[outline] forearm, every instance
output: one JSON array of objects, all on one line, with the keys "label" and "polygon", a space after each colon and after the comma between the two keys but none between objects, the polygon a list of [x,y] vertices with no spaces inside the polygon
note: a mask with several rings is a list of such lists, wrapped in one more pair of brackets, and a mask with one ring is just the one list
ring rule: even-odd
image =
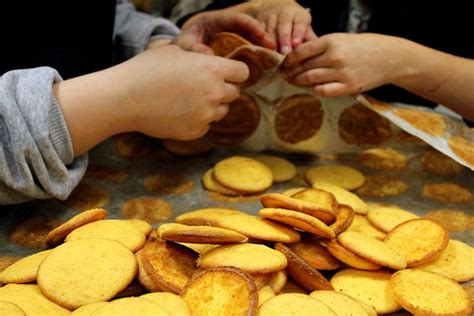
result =
[{"label": "forearm", "polygon": [[411,92],[420,96],[441,104],[445,105],[469,120],[474,120],[474,60],[459,57],[448,54],[411,42],[403,40],[405,42],[401,45],[403,53],[400,56],[399,70],[393,81],[394,84]]},{"label": "forearm", "polygon": [[126,112],[123,107],[125,97],[120,86],[126,83],[129,79],[125,77],[117,69],[118,66],[105,70],[57,83],[54,86],[54,92],[64,116],[72,141],[75,158],[85,153],[93,147],[109,137],[119,133],[128,131],[129,127],[127,122],[131,119],[126,117]]}]

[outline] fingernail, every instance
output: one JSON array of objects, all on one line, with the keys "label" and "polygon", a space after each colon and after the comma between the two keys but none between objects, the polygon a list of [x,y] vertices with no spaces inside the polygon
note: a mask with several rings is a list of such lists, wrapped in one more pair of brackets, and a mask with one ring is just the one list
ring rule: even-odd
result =
[{"label": "fingernail", "polygon": [[283,46],[281,49],[281,53],[286,55],[287,54],[291,52],[291,48],[288,46]]}]

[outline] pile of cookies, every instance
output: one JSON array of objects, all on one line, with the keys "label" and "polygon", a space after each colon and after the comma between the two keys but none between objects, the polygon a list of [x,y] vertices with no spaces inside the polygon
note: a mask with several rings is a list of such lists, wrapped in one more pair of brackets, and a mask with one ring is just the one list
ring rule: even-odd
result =
[{"label": "pile of cookies", "polygon": [[[0,311],[6,313],[49,315],[118,315],[308,315],[371,315],[392,313],[404,309],[414,314],[427,315],[469,315],[473,307],[467,293],[460,284],[474,279],[474,249],[460,241],[450,239],[447,231],[439,222],[416,215],[393,205],[369,204],[350,191],[363,185],[365,177],[355,169],[345,166],[319,166],[307,170],[305,176],[312,188],[295,188],[279,193],[269,193],[259,196],[262,206],[257,217],[234,209],[206,208],[183,213],[172,223],[162,224],[156,231],[145,221],[105,219],[106,211],[98,208],[83,212],[51,231],[46,239],[49,249],[24,258],[0,272]],[[211,175],[239,192],[260,192],[272,183],[273,173],[264,163],[245,157],[232,157],[217,163]],[[228,164],[237,164],[241,172],[228,174]],[[228,181],[243,174],[253,180]],[[266,174],[261,179],[254,174]]]}]

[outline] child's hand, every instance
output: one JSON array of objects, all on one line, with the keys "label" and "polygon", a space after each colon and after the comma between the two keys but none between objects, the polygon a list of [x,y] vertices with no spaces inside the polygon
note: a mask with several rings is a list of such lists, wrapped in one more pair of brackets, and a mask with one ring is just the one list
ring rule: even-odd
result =
[{"label": "child's hand", "polygon": [[161,138],[188,140],[203,136],[207,131],[211,122],[222,119],[228,111],[227,103],[232,101],[238,97],[240,90],[237,84],[245,81],[249,74],[248,68],[244,63],[219,57],[187,52],[173,45],[149,50],[123,64],[129,69],[121,69],[130,76],[127,97],[128,108],[131,113],[130,120],[137,130],[148,135]]},{"label": "child's hand", "polygon": [[312,85],[316,94],[322,96],[333,96],[363,92],[382,85],[395,82],[404,59],[403,51],[404,41],[395,37],[367,33],[363,34],[336,33],[326,35],[312,41],[302,44],[289,54],[284,64],[285,69],[282,73],[288,81],[298,85]]},{"label": "child's hand", "polygon": [[296,2],[291,0],[266,0],[262,2],[257,10],[257,19],[263,23],[266,31],[269,33],[272,40],[277,41],[279,51],[284,54],[287,54],[304,41],[315,39],[316,37],[311,27],[311,14]]},{"label": "child's hand", "polygon": [[205,12],[200,14],[188,24],[183,27],[182,32],[172,43],[175,44],[186,50],[213,55],[212,49],[207,46],[214,35],[217,33],[225,31],[239,33],[253,42],[267,48],[272,49],[276,48],[276,43],[265,31],[262,25],[254,18],[249,15],[243,13],[239,13],[223,10]]}]

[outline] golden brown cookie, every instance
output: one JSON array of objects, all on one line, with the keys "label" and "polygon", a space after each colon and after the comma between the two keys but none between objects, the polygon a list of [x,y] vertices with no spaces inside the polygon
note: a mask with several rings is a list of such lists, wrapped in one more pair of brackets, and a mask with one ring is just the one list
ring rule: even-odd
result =
[{"label": "golden brown cookie", "polygon": [[223,195],[230,196],[237,196],[241,195],[241,193],[226,187],[218,182],[214,177],[213,174],[213,168],[212,168],[207,171],[204,174],[201,181],[204,188],[210,191],[216,192]]},{"label": "golden brown cookie", "polygon": [[324,304],[310,296],[298,293],[286,293],[284,294],[280,294],[266,301],[259,309],[259,315],[319,315],[336,316],[334,311]]},{"label": "golden brown cookie", "polygon": [[145,234],[146,237],[152,232],[153,228],[148,222],[138,219],[129,219],[128,221],[135,225],[141,231]]},{"label": "golden brown cookie", "polygon": [[118,183],[122,183],[127,178],[128,174],[125,170],[112,168],[108,166],[94,165],[89,165],[85,175],[86,178],[91,178],[99,180],[109,181]]},{"label": "golden brown cookie", "polygon": [[189,281],[196,270],[197,253],[188,248],[178,244],[164,241],[157,239],[147,241],[142,254],[142,260],[145,270],[155,286],[167,291],[177,294],[181,293],[185,285]]},{"label": "golden brown cookie", "polygon": [[89,223],[76,229],[66,236],[65,242],[69,242],[77,240],[95,238],[115,240],[121,243],[131,250],[135,251],[141,248],[145,242],[145,235],[137,226],[130,222],[123,220],[110,219],[108,220],[103,220]]},{"label": "golden brown cookie", "polygon": [[258,156],[254,158],[263,163],[269,167],[272,173],[274,182],[285,182],[290,180],[296,176],[297,172],[295,165],[286,159],[280,157],[274,156],[264,155],[266,156]]},{"label": "golden brown cookie", "polygon": [[409,108],[398,108],[393,110],[396,115],[404,120],[414,127],[430,135],[435,136],[439,136],[443,135],[446,129],[446,125],[444,119],[440,114],[424,111],[417,110]]},{"label": "golden brown cookie", "polygon": [[369,222],[366,216],[356,215],[355,215],[353,220],[351,224],[347,229],[346,231],[350,231],[359,232],[368,236],[379,240],[383,240],[385,238],[386,234],[378,229]]},{"label": "golden brown cookie", "polygon": [[363,166],[377,170],[402,170],[406,168],[407,164],[407,157],[402,153],[390,148],[372,148],[361,152],[358,157],[358,162]]},{"label": "golden brown cookie", "polygon": [[58,245],[63,242],[67,235],[74,230],[86,224],[96,221],[101,220],[106,217],[107,213],[104,209],[92,209],[80,213],[71,218],[67,221],[59,226],[50,231],[46,237],[45,243],[50,247],[53,247]]},{"label": "golden brown cookie", "polygon": [[306,94],[296,94],[283,99],[277,106],[274,122],[274,126],[277,137],[282,141],[286,143],[295,144],[311,138],[318,132],[322,124],[324,114],[321,103],[315,96]]},{"label": "golden brown cookie", "polygon": [[219,32],[213,36],[209,44],[209,46],[213,51],[216,56],[225,57],[241,46],[252,44],[247,40],[236,33],[226,32]]},{"label": "golden brown cookie", "polygon": [[116,299],[100,307],[94,311],[93,315],[98,316],[107,316],[111,315],[118,316],[126,316],[135,314],[138,315],[143,315],[150,316],[154,315],[159,316],[171,316],[164,308],[157,304],[149,300],[139,297],[126,297],[124,298]]},{"label": "golden brown cookie", "polygon": [[339,204],[337,209],[336,212],[336,221],[332,224],[329,226],[334,232],[336,236],[343,232],[347,230],[350,225],[352,224],[355,214],[354,210],[350,206],[342,204]]},{"label": "golden brown cookie", "polygon": [[323,166],[313,167],[306,170],[305,175],[305,179],[312,185],[317,182],[324,182],[339,186],[347,190],[352,190],[356,189],[360,187],[364,184],[365,180],[364,176],[361,172],[354,168],[342,165],[325,165]]},{"label": "golden brown cookie", "polygon": [[179,316],[191,316],[191,311],[189,307],[185,301],[179,296],[175,294],[166,292],[161,292],[159,293],[150,293],[142,295],[140,297],[151,301],[159,305],[168,312],[170,316],[174,315]]},{"label": "golden brown cookie", "polygon": [[448,144],[450,148],[455,154],[473,167],[474,165],[474,144],[472,141],[468,140],[461,136],[452,136],[448,138]]},{"label": "golden brown cookie", "polygon": [[454,183],[438,183],[436,184],[425,184],[423,188],[423,196],[442,202],[447,203],[469,203],[473,201],[472,193],[466,188]]},{"label": "golden brown cookie", "polygon": [[70,311],[51,301],[45,297],[37,285],[29,284],[9,284],[0,288],[0,301],[13,303],[19,307],[27,315],[52,315],[65,316],[70,315]]},{"label": "golden brown cookie", "polygon": [[67,206],[79,210],[87,210],[95,208],[100,208],[109,203],[110,199],[108,192],[101,187],[84,183],[80,183],[72,192],[67,199],[63,203]]},{"label": "golden brown cookie", "polygon": [[275,249],[284,254],[288,262],[286,269],[289,275],[307,290],[309,291],[320,290],[333,290],[332,286],[326,278],[316,269],[310,265],[301,257],[289,248],[282,243],[275,244]]},{"label": "golden brown cookie", "polygon": [[95,302],[97,303],[92,303],[85,305],[82,306],[75,310],[70,314],[73,316],[91,316],[96,310],[105,305],[109,303],[107,302]]},{"label": "golden brown cookie", "polygon": [[381,265],[376,264],[359,256],[342,246],[336,239],[332,239],[332,240],[325,242],[325,244],[329,252],[336,258],[350,267],[356,268],[362,270],[377,270],[381,268]]},{"label": "golden brown cookie", "polygon": [[447,247],[449,239],[449,235],[446,229],[440,224],[435,221],[428,219],[420,218],[410,220],[400,224],[392,229],[387,235],[384,240],[386,244],[406,259],[407,267],[414,267],[431,261],[440,256],[441,252]]},{"label": "golden brown cookie", "polygon": [[456,175],[460,173],[464,170],[464,166],[463,166],[447,156],[442,153],[432,149],[429,149],[424,151],[420,159],[421,164],[423,169],[429,173],[436,175],[446,176],[451,175]]},{"label": "golden brown cookie", "polygon": [[474,216],[470,215],[465,212],[461,210],[449,209],[437,209],[427,212],[423,217],[429,218],[435,220],[441,224],[450,232],[465,232],[474,228]]},{"label": "golden brown cookie", "polygon": [[132,252],[117,241],[104,239],[85,239],[65,243],[55,248],[43,261],[38,269],[37,282],[45,296],[63,306],[71,310],[90,303],[109,300],[129,285],[137,273],[137,263]]},{"label": "golden brown cookie", "polygon": [[346,108],[340,115],[338,120],[339,134],[342,140],[349,144],[360,145],[379,145],[387,141],[392,135],[391,127],[389,121],[375,112],[360,104],[356,103],[350,107]]},{"label": "golden brown cookie", "polygon": [[283,195],[288,196],[290,197],[297,193],[307,189],[306,187],[297,187],[295,188],[291,188],[280,193]]},{"label": "golden brown cookie", "polygon": [[122,205],[122,216],[125,218],[134,219],[138,219],[143,220],[151,224],[162,222],[169,220],[173,213],[173,208],[170,203],[162,199],[150,197],[140,197],[129,200]]},{"label": "golden brown cookie", "polygon": [[215,248],[200,256],[198,262],[198,266],[205,269],[214,267],[231,266],[235,267],[250,273],[271,273],[286,268],[287,264],[287,258],[279,252],[264,245],[252,244],[238,244],[236,245],[228,245]]},{"label": "golden brown cookie", "polygon": [[35,282],[37,277],[37,271],[39,266],[43,260],[52,250],[47,250],[45,251],[39,252],[26,257],[14,263],[1,272],[0,273],[0,283],[6,284],[11,283],[28,283]]},{"label": "golden brown cookie", "polygon": [[367,316],[366,310],[356,301],[349,296],[345,294],[333,291],[323,290],[319,290],[311,292],[310,296],[316,299],[329,307],[338,315],[354,315]]},{"label": "golden brown cookie", "polygon": [[457,282],[467,282],[474,279],[474,248],[460,241],[450,239],[448,245],[445,249],[444,249],[439,257],[429,263],[418,266],[418,268],[443,275]]},{"label": "golden brown cookie", "polygon": [[204,155],[212,151],[213,147],[207,140],[203,138],[187,141],[167,139],[163,140],[163,147],[167,150],[173,154],[186,157]]},{"label": "golden brown cookie", "polygon": [[166,230],[158,235],[159,237],[164,240],[189,243],[208,244],[218,244],[241,243],[248,241],[248,237],[240,233],[227,229],[217,227],[205,226],[188,226],[184,225],[183,227],[174,227]]},{"label": "golden brown cookie", "polygon": [[275,272],[273,273],[258,273],[250,274],[250,275],[254,281],[258,291],[259,290],[262,288],[262,287],[267,285],[270,279]]},{"label": "golden brown cookie", "polygon": [[300,240],[300,236],[298,232],[293,229],[272,221],[248,215],[230,215],[219,219],[215,222],[214,226],[230,229],[240,233],[251,238],[262,240],[287,243],[296,242]]},{"label": "golden brown cookie", "polygon": [[290,293],[296,293],[305,294],[309,294],[301,285],[291,278],[288,278],[288,279],[284,286],[281,290],[279,294]]},{"label": "golden brown cookie", "polygon": [[367,236],[361,233],[346,231],[338,236],[337,238],[341,245],[364,259],[368,260],[380,265],[388,267],[395,270],[399,270],[403,269],[407,266],[407,262],[405,258],[385,243],[376,239]]},{"label": "golden brown cookie", "polygon": [[152,280],[148,274],[148,272],[144,269],[143,256],[144,249],[142,248],[135,253],[135,257],[138,265],[138,269],[137,278],[139,282],[144,288],[150,292],[158,292],[162,291],[162,288]]},{"label": "golden brown cookie", "polygon": [[336,199],[332,193],[323,190],[311,188],[308,188],[294,193],[291,197],[297,199],[308,202],[316,204],[322,209],[326,209],[336,213],[337,209],[337,203]]},{"label": "golden brown cookie", "polygon": [[[267,208],[278,208],[296,211],[307,214],[316,218],[327,224],[332,224],[336,219],[336,215],[334,210],[336,206],[332,203],[327,203],[328,201],[324,200],[318,203],[308,201],[293,197],[289,197],[278,193],[268,193],[270,194],[265,194],[260,197],[260,200],[263,206]],[[301,196],[306,190],[294,194],[296,196]]]},{"label": "golden brown cookie", "polygon": [[356,193],[361,195],[373,197],[382,197],[395,196],[399,195],[403,193],[408,189],[408,185],[404,181],[393,176],[383,175],[372,175],[366,177],[366,180],[363,186],[356,190]]},{"label": "golden brown cookie", "polygon": [[26,315],[22,309],[17,305],[13,303],[10,302],[0,301],[0,315],[17,316],[26,316]]},{"label": "golden brown cookie", "polygon": [[272,185],[273,177],[270,169],[264,164],[252,158],[240,156],[233,156],[222,160],[215,165],[213,174],[216,180],[223,185],[239,192],[250,194],[264,191]]},{"label": "golden brown cookie", "polygon": [[370,210],[367,216],[368,221],[374,226],[381,231],[387,233],[391,231],[394,227],[402,223],[412,219],[418,218],[417,215],[399,208],[397,207],[387,207],[381,206]]},{"label": "golden brown cookie", "polygon": [[330,239],[335,237],[334,231],[321,221],[315,217],[299,212],[285,209],[277,208],[264,208],[259,211],[259,215],[263,217],[263,218],[267,218],[287,225],[310,233],[321,237]]},{"label": "golden brown cookie", "polygon": [[50,215],[44,215],[42,214],[30,217],[29,217],[22,221],[16,226],[14,228],[10,234],[9,239],[21,247],[37,249],[46,249],[46,238],[49,232],[60,224],[60,221],[56,218]]},{"label": "golden brown cookie", "polygon": [[271,288],[275,294],[277,294],[281,292],[287,281],[288,277],[287,278],[287,273],[285,269],[278,271],[271,274],[271,277],[268,283],[268,284]]},{"label": "golden brown cookie", "polygon": [[216,226],[215,224],[220,218],[231,215],[248,215],[245,213],[234,209],[224,208],[204,208],[186,212],[176,217],[175,222],[182,224],[189,225],[203,225]]},{"label": "golden brown cookie", "polygon": [[275,294],[270,286],[266,285],[267,286],[263,286],[258,292],[258,305],[259,307],[264,303],[271,298],[275,296]]},{"label": "golden brown cookie", "polygon": [[11,256],[0,256],[0,272],[5,270],[8,267],[14,263],[24,258],[23,256],[15,255]]},{"label": "golden brown cookie", "polygon": [[144,188],[149,192],[158,194],[162,195],[179,194],[183,194],[191,192],[194,187],[194,181],[191,180],[176,174],[162,173],[147,176],[144,180]]},{"label": "golden brown cookie", "polygon": [[181,295],[190,308],[192,315],[199,316],[228,315],[256,315],[258,306],[258,293],[255,284],[250,276],[243,271],[232,267],[218,267],[201,271],[194,275],[192,279],[186,286]]},{"label": "golden brown cookie", "polygon": [[314,268],[320,270],[334,270],[339,268],[341,264],[325,247],[319,244],[313,240],[309,238],[303,238],[300,242],[292,244],[287,245],[290,249],[306,261],[310,265]]},{"label": "golden brown cookie", "polygon": [[395,312],[401,309],[401,306],[393,298],[389,291],[389,282],[392,275],[391,273],[384,271],[364,271],[353,269],[345,269],[335,274],[330,281],[336,291],[348,295],[353,298],[357,299],[370,306],[374,307],[378,314],[385,314]]},{"label": "golden brown cookie", "polygon": [[350,206],[354,210],[356,214],[367,214],[368,210],[367,206],[364,201],[359,198],[358,196],[353,193],[338,186],[332,184],[321,182],[317,182],[313,184],[313,188],[323,190],[333,194],[336,199],[337,203],[342,204]]},{"label": "golden brown cookie", "polygon": [[206,138],[216,144],[225,145],[238,144],[249,138],[256,130],[260,122],[261,115],[259,107],[255,99],[247,93],[241,93],[241,95],[235,100],[229,103],[229,111],[223,119],[211,123],[209,131],[206,134]]},{"label": "golden brown cookie", "polygon": [[396,301],[405,309],[411,313],[418,315],[470,315],[472,308],[468,295],[459,284],[446,277],[427,271],[416,269],[407,269],[395,273],[390,280],[390,292]]}]

